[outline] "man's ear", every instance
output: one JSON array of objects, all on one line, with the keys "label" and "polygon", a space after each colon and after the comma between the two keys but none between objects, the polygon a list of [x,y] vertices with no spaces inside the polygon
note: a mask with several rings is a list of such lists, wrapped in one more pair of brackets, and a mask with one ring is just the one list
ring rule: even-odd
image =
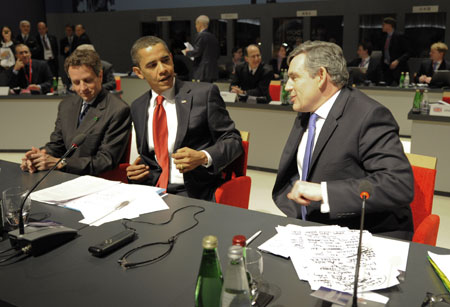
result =
[{"label": "man's ear", "polygon": [[317,76],[319,79],[319,88],[324,88],[322,87],[326,84],[328,76],[327,71],[324,67],[320,67],[318,73],[317,72]]},{"label": "man's ear", "polygon": [[134,73],[141,79],[144,79],[144,77],[139,67],[135,66],[133,66],[133,69],[132,67]]}]

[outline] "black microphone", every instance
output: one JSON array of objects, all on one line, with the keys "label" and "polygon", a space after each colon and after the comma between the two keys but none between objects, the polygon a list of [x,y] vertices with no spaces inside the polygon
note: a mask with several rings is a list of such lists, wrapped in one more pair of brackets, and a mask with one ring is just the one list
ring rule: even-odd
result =
[{"label": "black microphone", "polygon": [[[60,163],[64,159],[80,146],[86,140],[86,134],[80,134],[75,136],[70,147],[66,152],[56,163],[53,167],[49,169],[45,175],[31,188],[24,198],[20,207],[19,214],[19,229],[9,232],[9,236],[12,246],[17,249],[21,249],[26,246],[29,246],[30,252],[35,256],[44,253],[49,250],[47,247],[52,248],[57,246],[72,238],[76,235],[77,231],[63,226],[53,226],[34,228],[29,231],[25,232],[23,216],[23,209],[26,201],[29,196],[38,186]],[[70,238],[62,242],[59,241],[68,234]]]},{"label": "black microphone", "polygon": [[[353,297],[351,303],[352,307],[358,307],[357,298],[357,291],[359,274],[361,258],[362,248],[362,237],[364,224],[365,206],[366,199],[368,199],[371,195],[373,190],[373,186],[370,182],[366,180],[361,180],[359,187],[359,193],[362,200],[362,207],[360,225],[359,243],[358,245],[357,258],[355,270]],[[350,307],[350,304],[345,305]],[[363,306],[367,306],[366,304]]]}]

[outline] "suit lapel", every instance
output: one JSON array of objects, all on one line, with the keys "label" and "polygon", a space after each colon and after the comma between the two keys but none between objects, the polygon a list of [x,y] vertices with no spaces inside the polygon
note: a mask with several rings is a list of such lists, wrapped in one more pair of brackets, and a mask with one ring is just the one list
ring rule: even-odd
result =
[{"label": "suit lapel", "polygon": [[193,99],[190,87],[186,84],[180,80],[176,79],[175,84],[175,100],[177,115],[178,126],[177,129],[177,133],[174,146],[174,152],[180,148],[188,129],[189,120],[190,116],[190,112],[192,105],[192,99]]},{"label": "suit lapel", "polygon": [[138,148],[138,152],[143,156],[150,156],[147,139],[148,141],[148,126],[150,101],[152,96],[152,90],[149,90],[147,95],[145,96],[145,100],[144,107],[141,111],[139,115],[140,119],[136,121],[141,122],[144,127],[144,132],[141,136],[141,141],[137,144],[140,144],[140,148]]},{"label": "suit lapel", "polygon": [[326,119],[314,148],[310,166],[309,168],[308,177],[313,169],[318,158],[323,149],[337,127],[338,125],[338,120],[342,115],[345,106],[350,93],[350,91],[344,87],[341,91],[331,109]]},{"label": "suit lapel", "polygon": [[84,133],[89,131],[93,127],[100,121],[106,107],[106,99],[104,99],[106,95],[106,91],[102,90],[97,97],[90,107],[79,126],[78,125],[77,133]]}]

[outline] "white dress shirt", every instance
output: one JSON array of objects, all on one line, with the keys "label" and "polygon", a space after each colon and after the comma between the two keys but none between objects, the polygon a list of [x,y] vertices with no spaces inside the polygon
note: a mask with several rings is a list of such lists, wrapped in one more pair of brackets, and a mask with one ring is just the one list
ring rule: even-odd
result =
[{"label": "white dress shirt", "polygon": [[[339,90],[321,106],[314,112],[318,115],[316,122],[316,126],[313,145],[312,153],[314,152],[314,148],[322,128],[327,117],[333,105],[341,90]],[[304,133],[298,148],[297,153],[297,165],[298,169],[299,177],[302,178],[302,168],[303,160],[305,153],[307,142],[308,128]],[[321,183],[322,196],[321,213],[328,213],[329,211],[328,195],[326,182]]]}]

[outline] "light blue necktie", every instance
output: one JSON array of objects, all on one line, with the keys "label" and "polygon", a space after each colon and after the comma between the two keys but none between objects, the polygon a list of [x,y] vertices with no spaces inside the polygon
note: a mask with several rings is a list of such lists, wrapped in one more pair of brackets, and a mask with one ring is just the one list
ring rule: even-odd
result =
[{"label": "light blue necktie", "polygon": [[[310,116],[308,124],[308,135],[305,153],[302,166],[302,174],[301,179],[302,181],[306,181],[308,173],[312,155],[314,144],[315,128],[316,122],[318,115],[314,113]],[[307,212],[306,206],[301,206],[302,220],[306,220],[306,216]]]}]

